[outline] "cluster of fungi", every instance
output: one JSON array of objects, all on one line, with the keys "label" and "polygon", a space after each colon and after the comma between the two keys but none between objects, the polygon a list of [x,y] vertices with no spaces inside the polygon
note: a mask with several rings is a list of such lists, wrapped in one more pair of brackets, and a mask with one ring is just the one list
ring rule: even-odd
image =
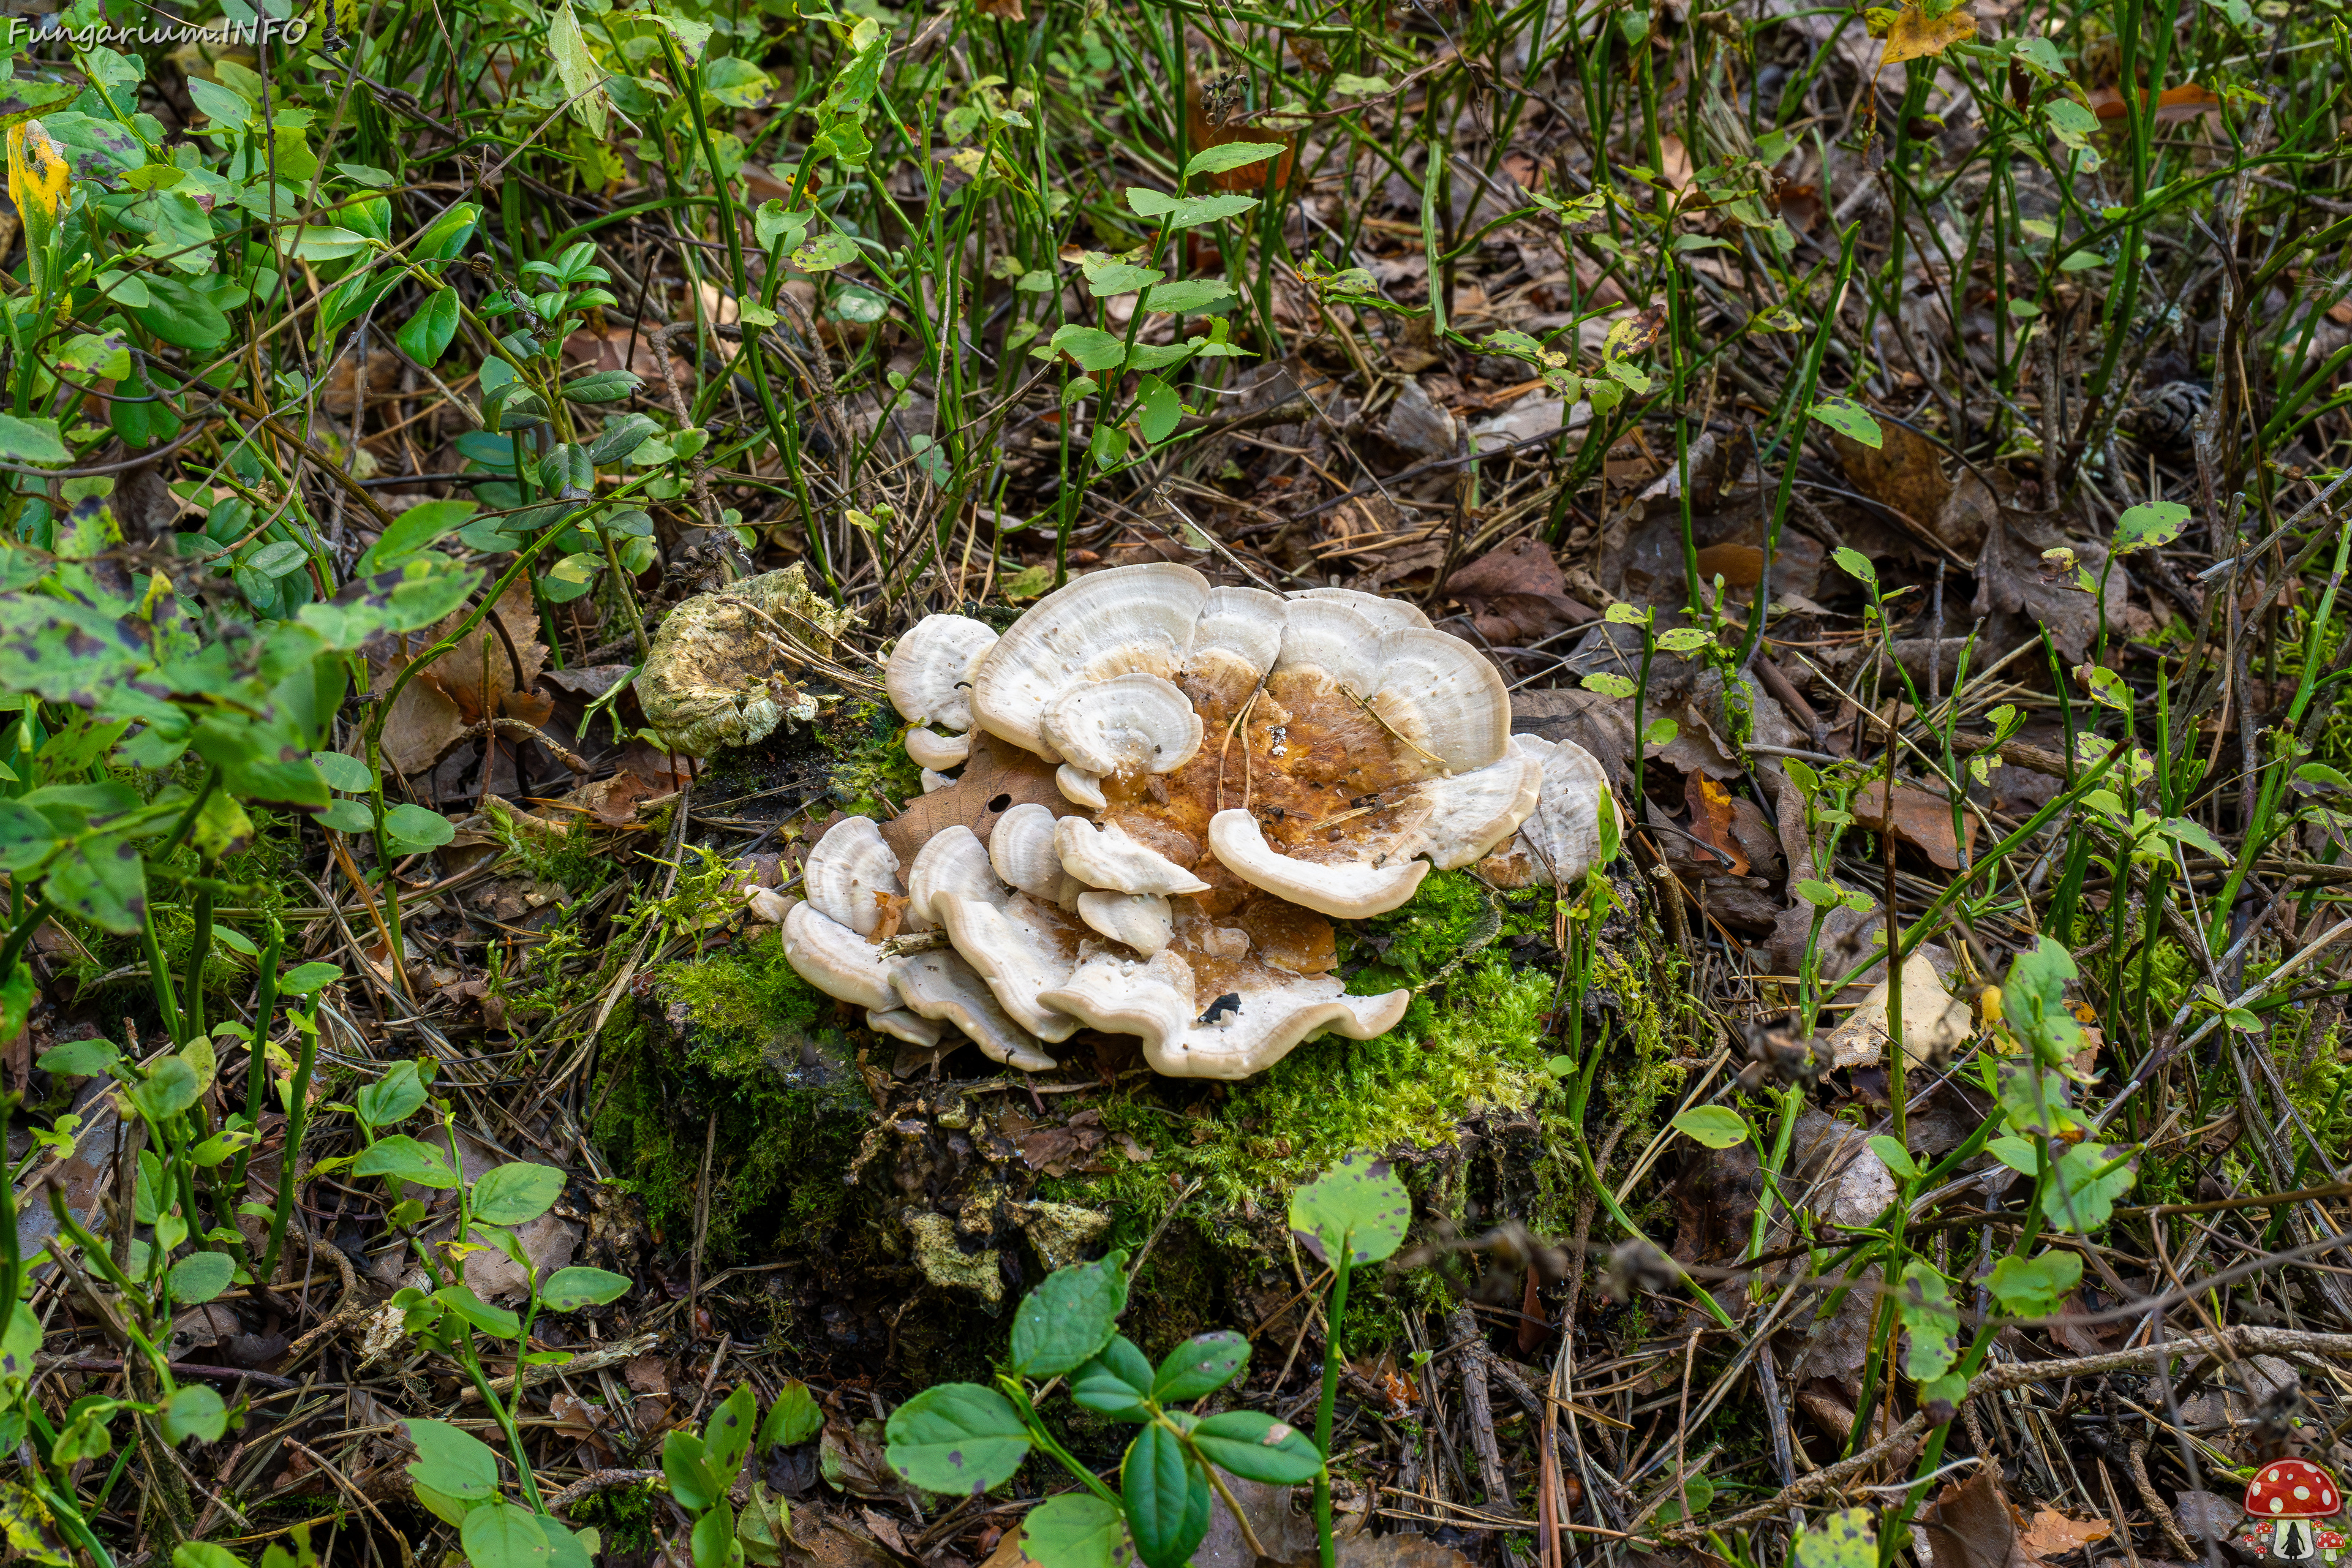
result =
[{"label": "cluster of fungi", "polygon": [[1408,901],[1431,869],[1472,867],[1496,887],[1573,886],[1598,859],[1609,791],[1600,764],[1575,744],[1510,734],[1509,698],[1491,661],[1404,603],[1337,588],[1286,595],[1211,584],[1190,567],[1160,563],[1094,573],[1046,596],[1002,636],[971,617],[937,614],[917,623],[892,649],[884,682],[930,790],[985,737],[1053,764],[1055,798],[992,813],[985,838],[961,822],[937,830],[903,863],[872,819],[844,817],[810,849],[797,904],[763,892],[754,900],[782,923],[787,959],[815,987],[863,1008],[875,1029],[929,1047],[950,1024],[996,1060],[1029,1071],[1055,1065],[1045,1047],[1086,1027],[1139,1037],[1150,1066],[1167,1076],[1243,1079],[1327,1029],[1370,1039],[1397,1024],[1411,994],[1349,995],[1339,976],[1333,922],[1381,914]]}]

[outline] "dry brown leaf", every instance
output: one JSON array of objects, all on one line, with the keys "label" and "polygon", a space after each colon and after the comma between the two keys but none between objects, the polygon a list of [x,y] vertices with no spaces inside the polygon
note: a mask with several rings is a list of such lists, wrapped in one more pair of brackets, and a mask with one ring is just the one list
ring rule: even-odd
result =
[{"label": "dry brown leaf", "polygon": [[1979,31],[1976,16],[1965,10],[1956,10],[1937,18],[1929,18],[1918,5],[1906,5],[1888,31],[1881,68],[1912,59],[1937,57],[1957,44],[1975,38]]},{"label": "dry brown leaf", "polygon": [[2114,1532],[2109,1521],[2098,1519],[2077,1521],[2052,1510],[2037,1510],[2022,1537],[2021,1545],[2028,1553],[2040,1558],[2053,1557],[2081,1549],[2094,1542],[2109,1538]]},{"label": "dry brown leaf", "polygon": [[[1853,799],[1853,809],[1856,824],[1872,831],[1891,831],[1895,837],[1924,851],[1936,865],[1949,871],[1961,868],[1949,800],[1921,789],[1898,784],[1892,785],[1891,803],[1887,781],[1881,779],[1864,786]],[[1966,819],[1969,845],[1973,846],[1976,824],[1972,816]]]},{"label": "dry brown leaf", "polygon": [[976,731],[971,757],[956,783],[909,802],[899,816],[880,826],[879,832],[903,866],[911,865],[916,852],[937,833],[956,825],[967,826],[985,844],[996,821],[1013,805],[1027,803],[1042,804],[1058,816],[1076,813],[1055,784],[1054,765],[985,731]]},{"label": "dry brown leaf", "polygon": [[1497,646],[1525,646],[1559,629],[1597,619],[1595,610],[1568,596],[1562,572],[1549,548],[1537,539],[1529,538],[1499,547],[1453,572],[1445,581],[1445,593],[1467,609],[1480,636]]},{"label": "dry brown leaf", "polygon": [[1701,773],[1689,775],[1690,835],[1720,856],[1732,875],[1745,876],[1749,864],[1739,845],[1733,826],[1733,800],[1727,790]]},{"label": "dry brown leaf", "polygon": [[[2219,112],[2223,102],[2219,94],[2191,81],[2163,89],[2158,96],[2155,120],[2159,124],[2178,122],[2206,114]],[[2125,97],[2116,87],[2096,88],[2088,94],[2089,107],[2101,121],[2124,118],[2128,111]]]},{"label": "dry brown leaf", "polygon": [[[1295,161],[1291,135],[1237,117],[1246,112],[1246,104],[1220,100],[1217,78],[1204,83],[1188,70],[1184,86],[1188,143],[1196,152],[1229,142],[1284,143],[1274,171],[1274,182],[1277,187],[1288,184]],[[1209,191],[1255,194],[1265,188],[1269,163],[1261,162],[1200,176],[1200,184]]]},{"label": "dry brown leaf", "polygon": [[[1935,528],[1952,486],[1940,467],[1939,449],[1927,437],[1893,420],[1881,422],[1882,445],[1874,448],[1832,430],[1829,437],[1854,489],[1880,504],[1906,516],[1924,528]],[[1975,540],[1948,542],[1965,553],[1980,542],[1981,533]]]},{"label": "dry brown leaf", "polygon": [[[528,585],[519,578],[494,608],[497,628],[485,620],[408,682],[388,715],[383,739],[385,752],[404,774],[426,773],[469,727],[501,712],[540,724],[551,713],[551,700],[530,691],[547,661],[548,650],[539,639],[540,623]],[[415,646],[394,656],[379,671],[375,690],[385,690],[412,658],[454,633],[470,611],[461,609],[419,637]],[[509,696],[516,697],[520,710],[510,710]]]},{"label": "dry brown leaf", "polygon": [[1918,1527],[1931,1545],[1934,1568],[2040,1568],[2039,1561],[2024,1550],[2020,1539],[2018,1515],[2003,1495],[1995,1471],[1981,1469],[1966,1480],[1948,1485],[1918,1520]]},{"label": "dry brown leaf", "polygon": [[1759,546],[1734,542],[1710,545],[1696,552],[1696,563],[1700,583],[1711,586],[1717,576],[1722,577],[1727,590],[1752,590],[1762,577],[1763,552]]},{"label": "dry brown leaf", "polygon": [[2054,575],[2045,570],[2044,551],[2062,546],[2073,550],[2076,565],[2095,585],[2104,581],[2106,620],[2112,629],[2124,627],[2129,603],[2130,578],[2120,564],[2107,571],[2107,549],[2103,543],[2067,537],[2052,521],[2002,507],[1988,533],[1978,564],[1979,591],[1972,610],[1979,616],[2007,611],[2045,628],[2069,667],[2085,659],[2099,622],[2100,601],[2080,586],[2071,574]]}]

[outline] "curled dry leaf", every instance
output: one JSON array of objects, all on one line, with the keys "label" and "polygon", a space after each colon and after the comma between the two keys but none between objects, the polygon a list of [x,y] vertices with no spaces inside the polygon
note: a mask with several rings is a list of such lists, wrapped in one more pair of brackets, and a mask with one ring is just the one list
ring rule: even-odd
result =
[{"label": "curled dry leaf", "polygon": [[1734,827],[1734,801],[1727,790],[1703,773],[1691,773],[1689,778],[1690,835],[1718,854],[1732,875],[1746,875],[1749,865]]},{"label": "curled dry leaf", "polygon": [[1920,1517],[1917,1527],[1929,1548],[1932,1568],[2039,1568],[2039,1561],[2026,1550],[2021,1538],[2017,1513],[2003,1494],[1995,1472],[1980,1469],[1969,1479],[1947,1486]]}]

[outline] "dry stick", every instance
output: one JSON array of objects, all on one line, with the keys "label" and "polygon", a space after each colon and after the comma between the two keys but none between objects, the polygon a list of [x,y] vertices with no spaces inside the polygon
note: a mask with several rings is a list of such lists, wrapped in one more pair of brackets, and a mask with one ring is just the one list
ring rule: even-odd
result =
[{"label": "dry stick", "polygon": [[1457,1342],[1468,1342],[1470,1349],[1461,1358],[1461,1378],[1473,1445],[1476,1453],[1482,1487],[1491,1504],[1509,1501],[1494,1424],[1486,1365],[1475,1352],[1482,1332],[1468,1307],[1458,1308],[1445,1320],[1449,1334]]}]

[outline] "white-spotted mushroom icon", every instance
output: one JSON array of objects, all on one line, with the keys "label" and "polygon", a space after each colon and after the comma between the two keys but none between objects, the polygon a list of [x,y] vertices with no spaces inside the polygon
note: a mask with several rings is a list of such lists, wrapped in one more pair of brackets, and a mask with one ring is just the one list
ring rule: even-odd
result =
[{"label": "white-spotted mushroom icon", "polygon": [[[1060,805],[1023,804],[1003,812],[985,842],[960,825],[936,835],[903,871],[870,824],[833,828],[810,859],[807,899],[786,917],[786,956],[814,985],[867,1007],[877,1028],[954,1023],[998,1060],[1032,1070],[1053,1064],[1045,1046],[1086,1026],[1139,1037],[1150,1066],[1169,1076],[1244,1079],[1326,1030],[1369,1039],[1396,1026],[1411,994],[1349,995],[1339,976],[1332,921],[1378,916],[1408,901],[1431,870],[1477,866],[1501,886],[1572,882],[1598,859],[1608,788],[1597,763],[1571,745],[1513,740],[1507,693],[1488,659],[1402,602],[1334,588],[1291,595],[1216,586],[1181,564],[1156,563],[1097,572],[1047,595],[1002,636],[966,616],[927,616],[897,643],[885,679],[928,786],[967,757],[978,729],[1055,765]],[[875,932],[939,929],[948,943],[887,958]]]}]

